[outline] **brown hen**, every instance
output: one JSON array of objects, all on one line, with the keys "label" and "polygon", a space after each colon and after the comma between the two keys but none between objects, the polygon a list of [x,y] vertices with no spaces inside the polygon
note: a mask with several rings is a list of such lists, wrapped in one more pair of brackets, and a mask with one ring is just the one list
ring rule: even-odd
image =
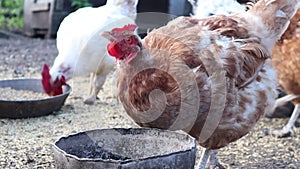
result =
[{"label": "brown hen", "polygon": [[223,147],[247,134],[254,126],[264,113],[271,110],[275,101],[276,93],[276,78],[275,71],[270,65],[271,52],[276,42],[287,28],[290,19],[296,12],[299,0],[261,0],[252,7],[249,11],[229,16],[217,15],[208,18],[198,19],[187,17],[179,17],[166,25],[151,32],[142,40],[135,33],[136,25],[127,25],[122,28],[116,28],[111,31],[102,34],[111,41],[108,45],[108,53],[117,59],[118,83],[118,97],[123,105],[125,110],[134,121],[141,126],[174,130],[183,130],[197,139],[200,145],[206,148],[201,160],[200,168],[205,168],[208,157],[212,151]]},{"label": "brown hen", "polygon": [[292,100],[295,106],[294,110],[290,119],[288,123],[280,130],[276,130],[272,131],[272,134],[277,137],[282,137],[287,136],[295,134],[294,133],[293,127],[299,115],[300,93],[300,46],[299,48],[300,42],[300,24],[299,26],[300,18],[300,10],[298,10],[294,17],[291,20],[291,22],[288,28],[274,48],[273,53],[272,65],[276,68],[280,88],[284,90],[288,95],[276,101],[275,107],[277,107],[288,101]]}]

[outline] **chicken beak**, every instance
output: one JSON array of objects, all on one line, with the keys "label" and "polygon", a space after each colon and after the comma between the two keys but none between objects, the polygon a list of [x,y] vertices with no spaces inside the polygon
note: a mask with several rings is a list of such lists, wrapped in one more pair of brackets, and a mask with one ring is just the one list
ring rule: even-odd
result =
[{"label": "chicken beak", "polygon": [[134,46],[136,47],[132,48],[132,50],[131,54],[126,57],[126,63],[129,64],[133,59],[137,57],[137,56],[140,51],[140,47],[138,46]]}]

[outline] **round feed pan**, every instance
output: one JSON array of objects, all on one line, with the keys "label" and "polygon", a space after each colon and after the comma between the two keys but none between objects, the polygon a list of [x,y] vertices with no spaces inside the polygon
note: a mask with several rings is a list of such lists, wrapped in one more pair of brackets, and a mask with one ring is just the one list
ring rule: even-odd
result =
[{"label": "round feed pan", "polygon": [[[21,100],[23,99],[17,100],[4,100],[0,98],[0,118],[20,118],[37,117],[46,115],[50,114],[55,111],[58,111],[63,105],[66,99],[71,91],[71,86],[67,85],[63,87],[63,94],[51,97],[39,99]],[[27,90],[35,92],[39,92],[43,93],[44,91],[41,83],[41,79],[13,79],[11,80],[0,80],[0,88],[4,88],[9,87],[16,90]]]},{"label": "round feed pan", "polygon": [[66,137],[62,137],[53,144],[53,153],[57,169],[92,169],[97,168],[102,169],[156,169],[160,168],[171,169],[193,169],[195,164],[196,152],[196,142],[194,138],[186,134],[170,131],[146,128],[131,128],[127,129],[123,128],[115,128],[111,129],[100,129],[77,133]]}]

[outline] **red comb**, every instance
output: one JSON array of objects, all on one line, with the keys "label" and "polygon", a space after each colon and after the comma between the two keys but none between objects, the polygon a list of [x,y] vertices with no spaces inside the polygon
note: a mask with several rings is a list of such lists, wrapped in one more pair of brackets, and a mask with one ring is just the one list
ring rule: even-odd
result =
[{"label": "red comb", "polygon": [[44,64],[43,69],[41,75],[42,73],[42,84],[44,91],[48,94],[52,96],[55,96],[63,93],[62,85],[66,85],[66,80],[64,76],[63,75],[60,79],[57,77],[54,82],[52,82],[50,73],[50,69],[48,65]]},{"label": "red comb", "polygon": [[130,31],[136,31],[134,30],[138,27],[137,26],[136,24],[130,24],[126,25],[124,27],[120,28],[115,28],[111,31],[113,32],[117,32]]},{"label": "red comb", "polygon": [[49,72],[49,70],[50,70],[48,65],[44,64],[42,72],[42,83],[44,90],[46,93],[50,93],[52,89],[50,79],[51,81],[51,76]]}]

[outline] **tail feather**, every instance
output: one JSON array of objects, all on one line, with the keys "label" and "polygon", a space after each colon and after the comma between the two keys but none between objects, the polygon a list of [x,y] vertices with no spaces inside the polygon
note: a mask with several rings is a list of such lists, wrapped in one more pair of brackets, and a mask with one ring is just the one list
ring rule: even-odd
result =
[{"label": "tail feather", "polygon": [[[290,20],[295,14],[300,4],[300,0],[259,0],[252,8],[248,9],[250,10],[246,13],[249,14],[247,19],[262,22],[262,27],[261,27],[257,29],[262,29],[254,31],[257,32],[259,37],[264,40],[266,44],[265,44],[268,49],[271,50],[276,42],[282,35],[286,30],[289,25],[290,21]],[[260,19],[254,19],[258,17]]]}]

